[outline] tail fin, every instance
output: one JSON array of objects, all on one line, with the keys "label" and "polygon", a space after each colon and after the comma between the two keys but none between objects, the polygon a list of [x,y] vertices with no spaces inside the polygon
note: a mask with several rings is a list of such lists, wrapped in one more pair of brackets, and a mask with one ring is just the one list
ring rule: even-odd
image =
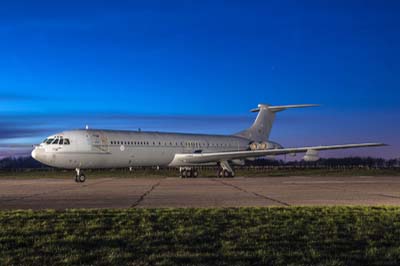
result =
[{"label": "tail fin", "polygon": [[272,106],[264,104],[259,104],[257,108],[251,110],[251,112],[258,112],[257,117],[252,126],[248,129],[234,135],[239,136],[258,142],[267,141],[269,137],[275,117],[276,113],[288,109],[295,108],[314,107],[320,105],[310,104],[294,105],[276,106]]}]

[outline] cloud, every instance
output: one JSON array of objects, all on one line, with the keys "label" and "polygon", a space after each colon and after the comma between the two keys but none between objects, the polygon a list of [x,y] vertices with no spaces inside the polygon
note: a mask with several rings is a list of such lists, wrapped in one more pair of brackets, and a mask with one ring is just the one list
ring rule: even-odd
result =
[{"label": "cloud", "polygon": [[140,127],[142,130],[159,131],[173,131],[199,133],[232,133],[246,127],[250,126],[253,118],[245,117],[223,116],[170,116],[123,114],[117,114],[113,115],[105,114],[72,115],[64,114],[41,114],[37,115],[31,114],[26,115],[4,115],[0,116],[0,142],[6,140],[22,138],[42,138],[48,135],[65,130],[83,128],[88,124],[90,128],[107,129],[113,129],[136,130]]},{"label": "cloud", "polygon": [[28,128],[21,127],[17,128],[3,128],[3,124],[0,124],[1,127],[0,132],[0,140],[5,139],[20,138],[35,137],[43,133],[47,132],[48,131],[44,129]]}]

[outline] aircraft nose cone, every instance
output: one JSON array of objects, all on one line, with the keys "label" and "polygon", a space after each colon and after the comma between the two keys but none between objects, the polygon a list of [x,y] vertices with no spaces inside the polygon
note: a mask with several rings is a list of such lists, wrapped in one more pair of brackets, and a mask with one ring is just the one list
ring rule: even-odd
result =
[{"label": "aircraft nose cone", "polygon": [[32,158],[40,162],[42,162],[45,158],[44,154],[44,150],[40,148],[36,147],[31,153]]},{"label": "aircraft nose cone", "polygon": [[37,149],[35,148],[31,153],[31,157],[34,159],[37,159]]}]

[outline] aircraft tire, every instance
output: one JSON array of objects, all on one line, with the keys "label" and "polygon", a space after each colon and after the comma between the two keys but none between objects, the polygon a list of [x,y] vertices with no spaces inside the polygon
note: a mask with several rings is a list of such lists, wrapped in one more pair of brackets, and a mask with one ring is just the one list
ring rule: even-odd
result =
[{"label": "aircraft tire", "polygon": [[193,178],[197,178],[198,176],[198,171],[197,170],[193,170]]},{"label": "aircraft tire", "polygon": [[220,178],[224,177],[223,176],[223,170],[219,170],[217,173],[217,177]]},{"label": "aircraft tire", "polygon": [[227,178],[228,177],[230,177],[230,172],[226,170],[223,170],[223,176]]},{"label": "aircraft tire", "polygon": [[192,170],[188,170],[186,176],[187,174],[187,178],[191,178],[192,176]]},{"label": "aircraft tire", "polygon": [[83,174],[81,174],[78,179],[80,183],[81,182],[82,183],[86,181],[86,176]]},{"label": "aircraft tire", "polygon": [[181,177],[184,178],[186,178],[187,174],[186,170],[183,170],[181,173]]}]

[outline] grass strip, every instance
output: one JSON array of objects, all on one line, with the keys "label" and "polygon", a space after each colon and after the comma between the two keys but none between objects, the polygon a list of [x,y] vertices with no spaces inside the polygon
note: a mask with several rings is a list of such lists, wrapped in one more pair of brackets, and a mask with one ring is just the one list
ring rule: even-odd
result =
[{"label": "grass strip", "polygon": [[201,265],[400,265],[400,207],[289,207],[281,208],[268,208],[170,209],[75,209],[63,211],[48,210],[44,211],[0,211],[0,265]]}]

